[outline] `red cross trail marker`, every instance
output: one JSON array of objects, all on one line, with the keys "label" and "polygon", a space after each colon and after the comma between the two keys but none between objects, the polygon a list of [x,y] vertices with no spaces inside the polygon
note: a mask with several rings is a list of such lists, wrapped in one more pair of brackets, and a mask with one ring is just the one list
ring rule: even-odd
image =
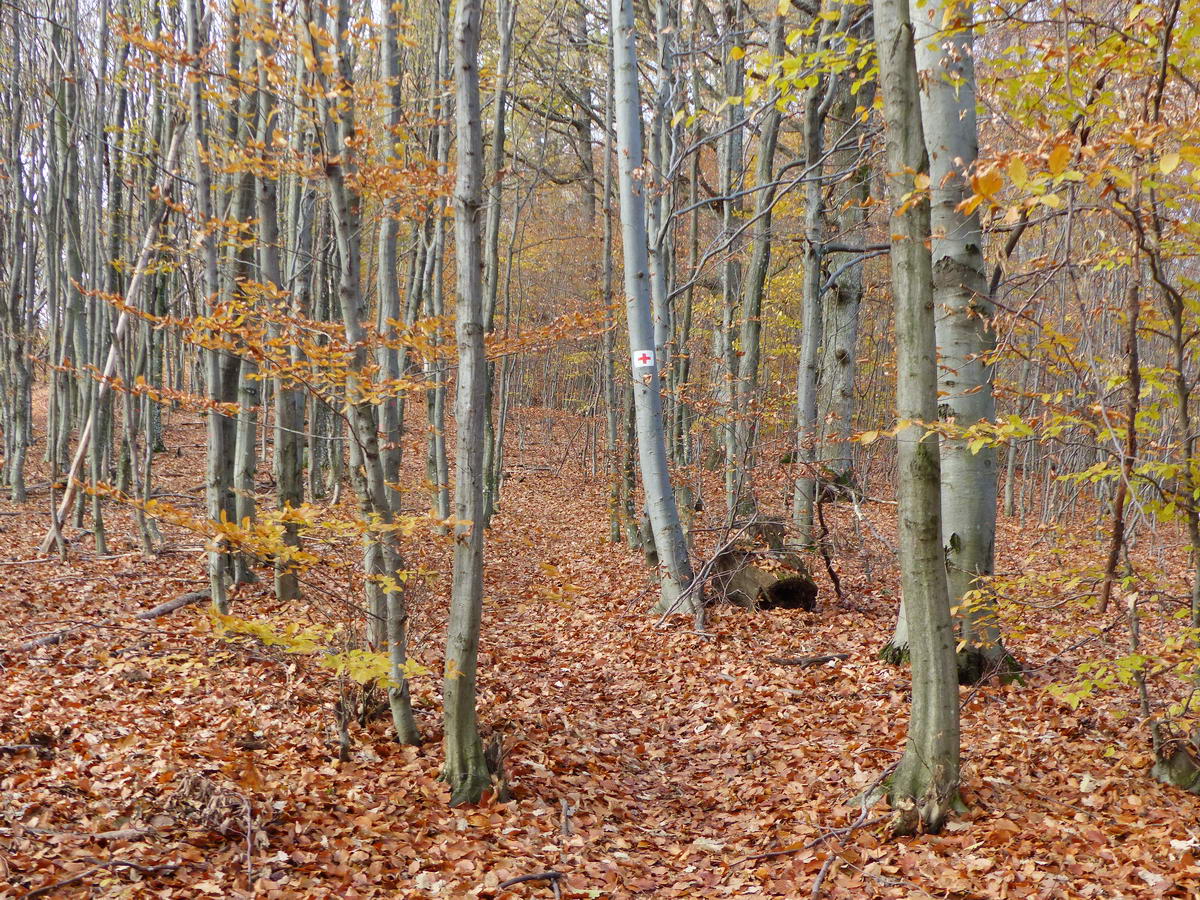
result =
[{"label": "red cross trail marker", "polygon": [[653,368],[655,363],[655,353],[651,350],[638,350],[632,352],[632,360],[634,368]]}]

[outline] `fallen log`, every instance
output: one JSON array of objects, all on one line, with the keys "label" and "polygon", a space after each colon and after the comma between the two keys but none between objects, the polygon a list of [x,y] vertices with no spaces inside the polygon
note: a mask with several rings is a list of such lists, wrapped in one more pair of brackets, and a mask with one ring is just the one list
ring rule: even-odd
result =
[{"label": "fallen log", "polygon": [[152,620],[203,600],[207,600],[211,598],[210,588],[198,591],[186,593],[170,601],[165,602],[148,610],[137,613],[135,618],[143,621]]},{"label": "fallen log", "polygon": [[832,661],[841,661],[849,658],[849,654],[843,653],[835,653],[810,656],[792,657],[768,657],[768,662],[778,665],[796,666],[801,668],[805,668],[820,665]]},{"label": "fallen log", "polygon": [[[211,595],[209,589],[187,593],[147,610],[143,610],[135,615],[135,619],[141,621],[149,621],[170,613],[203,600],[209,599]],[[112,626],[120,620],[111,618],[102,622],[79,625],[53,632],[25,642],[15,648],[15,652],[27,652],[44,647],[57,645],[74,632],[87,628],[100,628]]]},{"label": "fallen log", "polygon": [[807,568],[797,552],[788,550],[762,550],[735,546],[722,551],[717,557],[712,568],[714,573],[713,582],[717,595],[733,605],[743,608],[759,610],[794,609],[809,611],[815,609],[818,589]]}]

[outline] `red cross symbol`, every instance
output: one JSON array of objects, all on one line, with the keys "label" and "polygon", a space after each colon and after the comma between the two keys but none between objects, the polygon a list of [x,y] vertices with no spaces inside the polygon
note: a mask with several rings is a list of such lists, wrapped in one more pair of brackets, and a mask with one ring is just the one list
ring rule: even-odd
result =
[{"label": "red cross symbol", "polygon": [[637,356],[637,361],[639,365],[645,366],[649,365],[652,359],[651,355],[644,351]]}]

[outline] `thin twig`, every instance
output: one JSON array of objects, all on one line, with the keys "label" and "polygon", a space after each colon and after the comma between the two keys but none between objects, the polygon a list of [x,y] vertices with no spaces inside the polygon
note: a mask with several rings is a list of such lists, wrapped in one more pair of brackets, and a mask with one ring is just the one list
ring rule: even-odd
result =
[{"label": "thin twig", "polygon": [[543,872],[515,877],[502,882],[498,886],[499,889],[505,889],[523,883],[535,881],[550,881],[555,884],[561,879],[565,877],[564,874],[553,870]]},{"label": "thin twig", "polygon": [[811,900],[818,900],[822,885],[835,860],[840,858],[834,853],[830,853],[822,866],[814,883],[810,896]]},{"label": "thin twig", "polygon": [[789,855],[807,850],[834,837],[844,836],[864,827],[869,827],[886,821],[887,817],[883,816],[865,819],[868,808],[864,807],[863,814],[851,825],[825,832],[803,845],[794,845],[783,848],[742,857],[729,864],[729,869],[745,862],[773,858]]},{"label": "thin twig", "polygon": [[94,867],[66,879],[42,886],[31,891],[25,895],[26,900],[47,895],[60,888],[77,883],[102,870],[119,867],[130,868],[145,874],[149,874],[162,871],[171,871],[181,868],[183,864],[167,864],[155,866],[148,866],[122,859],[115,859],[104,861],[93,858],[89,858],[83,861],[95,863]]}]

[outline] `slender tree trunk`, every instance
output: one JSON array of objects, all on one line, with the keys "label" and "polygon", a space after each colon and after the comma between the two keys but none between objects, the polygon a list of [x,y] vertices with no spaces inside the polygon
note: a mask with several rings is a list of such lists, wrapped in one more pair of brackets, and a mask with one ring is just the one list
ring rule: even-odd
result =
[{"label": "slender tree trunk", "polygon": [[[825,80],[819,79],[805,91],[803,138],[805,169],[804,260],[800,357],[797,384],[797,458],[798,472],[794,487],[792,513],[799,543],[809,545],[813,540],[814,508],[818,483],[817,471],[819,426],[818,421],[818,379],[822,330],[822,311],[821,298],[824,231],[824,203],[822,186],[824,118],[829,105],[822,102]],[[828,34],[829,20],[824,20],[816,44],[820,48]]]},{"label": "slender tree trunk", "polygon": [[677,611],[678,606],[700,617],[703,611],[702,600],[692,588],[692,570],[672,488],[667,460],[660,390],[660,362],[655,349],[655,333],[651,318],[644,188],[640,178],[643,162],[639,88],[637,80],[635,19],[632,0],[611,0],[611,21],[614,49],[614,109],[617,134],[628,329],[633,367],[633,385],[640,464],[646,506],[661,567],[662,595],[655,608],[657,612]]},{"label": "slender tree trunk", "polygon": [[[431,386],[426,392],[428,434],[427,457],[427,478],[432,488],[432,509],[439,520],[450,517],[449,469],[445,433],[445,407],[447,392],[447,373],[445,361],[439,357],[428,362],[426,374]],[[442,122],[436,129],[435,154],[440,175],[448,172],[450,146],[449,105],[446,93],[439,88],[450,80],[449,42],[450,0],[441,0],[438,16],[438,50],[435,56],[433,81],[438,90],[439,103],[436,114]],[[444,314],[445,217],[438,214],[433,225],[433,243],[428,260],[430,275],[426,296],[428,315],[440,319]]]},{"label": "slender tree trunk", "polygon": [[457,439],[455,493],[456,522],[452,590],[444,687],[445,769],[443,775],[451,788],[451,805],[477,803],[490,782],[477,723],[476,678],[482,609],[485,526],[484,518],[484,433],[487,403],[487,380],[484,336],[483,257],[481,235],[483,156],[478,60],[482,0],[459,0],[454,38],[455,52],[454,72],[458,161],[455,194],[455,223],[457,275],[456,336],[459,362],[456,405]]},{"label": "slender tree trunk", "polygon": [[[220,293],[216,225],[213,207],[211,170],[204,93],[204,62],[200,51],[207,38],[201,34],[202,0],[189,0],[187,10],[187,37],[192,66],[189,89],[196,175],[196,192],[201,234],[203,269],[202,284],[207,303],[216,306]],[[207,513],[212,522],[220,522],[226,509],[231,475],[225,465],[227,454],[227,431],[222,415],[214,406],[207,411],[207,465],[206,488]],[[208,565],[213,606],[221,613],[229,613],[225,579],[227,564],[221,540],[217,538],[210,547]],[[222,351],[214,348],[204,351],[208,397],[215,404],[224,399]]]},{"label": "slender tree trunk", "polygon": [[613,231],[613,192],[612,125],[613,85],[610,43],[607,49],[604,140],[602,156],[603,176],[602,186],[603,236],[602,267],[604,315],[604,332],[602,338],[602,386],[605,402],[606,468],[609,484],[609,507],[610,541],[618,544],[621,540],[623,511],[622,504],[622,487],[618,432],[620,415],[616,382],[615,351]]},{"label": "slender tree trunk", "polygon": [[[276,485],[276,503],[282,513],[303,503],[303,465],[300,449],[300,441],[303,424],[303,397],[288,378],[276,377],[273,382],[275,390],[275,422],[272,464]],[[281,236],[278,215],[278,175],[276,170],[261,172],[256,179],[255,194],[258,229],[259,274],[267,301],[282,313],[292,308],[285,294],[281,258]],[[274,49],[264,35],[275,32],[271,4],[268,0],[259,0],[256,51],[258,76],[256,138],[264,156],[264,165],[277,165],[274,149],[276,100],[269,76]],[[276,562],[274,583],[277,599],[284,603],[299,597],[298,575],[285,559]],[[298,548],[300,543],[297,525],[285,522],[282,542],[288,547]],[[277,338],[280,329],[276,326],[271,330]]]},{"label": "slender tree trunk", "polygon": [[[842,492],[858,490],[854,470],[851,438],[855,408],[859,321],[863,292],[863,262],[852,254],[829,254],[829,268],[836,273],[825,307],[825,340],[822,390],[824,397],[817,408],[828,411],[823,437],[823,462],[832,486]],[[831,154],[832,168],[838,172],[852,169],[846,198],[838,208],[838,236],[841,242],[865,242],[867,211],[871,198],[870,189],[872,166],[864,157],[864,148],[857,144],[835,148]],[[848,80],[840,78],[831,117],[831,144],[837,145],[851,129],[857,107],[872,108],[875,92],[874,82],[870,81],[860,87],[857,94],[852,94]],[[868,33],[872,24],[866,18],[863,30]]]},{"label": "slender tree trunk", "polygon": [[[742,460],[737,441],[737,421],[745,413],[736,408],[737,351],[735,336],[741,277],[737,232],[741,225],[742,199],[736,195],[741,187],[742,158],[744,149],[746,117],[740,104],[729,104],[726,110],[719,162],[719,189],[721,193],[722,233],[721,237],[725,255],[721,266],[722,321],[717,340],[722,366],[717,387],[718,397],[726,408],[726,422],[722,427],[727,524],[731,527],[738,514],[739,496],[738,485]],[[732,51],[740,40],[744,9],[743,0],[725,0],[723,7],[724,24],[721,45],[724,59],[723,74],[725,95],[731,97],[743,95],[745,83],[744,64]]]},{"label": "slender tree trunk", "polygon": [[[756,429],[762,330],[761,323],[762,305],[772,252],[772,210],[776,199],[774,163],[782,114],[775,103],[771,103],[760,128],[755,184],[760,187],[755,205],[751,258],[747,268],[743,285],[741,340],[737,374],[733,387],[737,417],[733,422],[737,466],[735,494],[742,512],[751,513],[758,507],[752,477],[754,465],[753,447]],[[777,14],[773,17],[768,52],[776,59],[785,52],[783,17]]]},{"label": "slender tree trunk", "polygon": [[[371,355],[367,343],[368,312],[361,288],[361,256],[359,242],[362,220],[358,197],[348,183],[356,173],[357,161],[352,151],[354,131],[353,70],[350,56],[351,0],[339,0],[337,7],[335,85],[326,77],[319,103],[334,145],[345,150],[327,160],[325,170],[330,189],[334,229],[340,262],[338,293],[347,343],[352,349],[346,379],[346,408],[350,425],[351,475],[362,521],[367,525],[364,548],[369,645],[388,648],[390,658],[407,658],[406,612],[399,578],[403,565],[396,538],[380,452],[377,413],[365,375]],[[405,678],[400,680],[391,699],[399,741],[413,744],[418,738]],[[305,22],[312,22],[312,3],[306,0],[303,6]],[[346,98],[335,110],[330,102],[330,94]]]},{"label": "slender tree trunk", "polygon": [[[484,325],[487,335],[494,332],[500,270],[499,245],[503,192],[503,174],[505,155],[506,123],[512,40],[516,19],[517,0],[497,0],[496,17],[500,43],[494,97],[494,113],[490,154],[491,185],[488,192],[486,225],[484,243]],[[490,523],[499,499],[502,484],[503,430],[494,428],[492,416],[495,372],[495,364],[489,363],[487,367],[487,424],[485,430],[485,522]]]}]

